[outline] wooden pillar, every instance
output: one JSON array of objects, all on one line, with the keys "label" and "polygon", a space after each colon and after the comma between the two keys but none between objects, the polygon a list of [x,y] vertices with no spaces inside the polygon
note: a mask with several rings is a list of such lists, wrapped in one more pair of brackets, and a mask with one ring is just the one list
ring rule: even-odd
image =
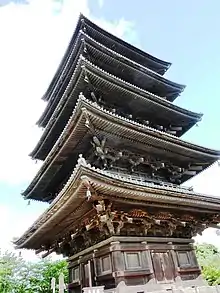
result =
[{"label": "wooden pillar", "polygon": [[152,260],[150,249],[147,242],[145,241],[144,241],[140,243],[144,245],[146,250],[145,249],[146,256],[146,260],[151,273],[149,283],[155,284],[156,282],[154,271]]},{"label": "wooden pillar", "polygon": [[181,278],[179,272],[179,266],[177,258],[176,252],[174,248],[174,246],[172,242],[167,243],[170,245],[170,251],[174,265],[175,273],[175,282],[180,282],[181,280]]}]

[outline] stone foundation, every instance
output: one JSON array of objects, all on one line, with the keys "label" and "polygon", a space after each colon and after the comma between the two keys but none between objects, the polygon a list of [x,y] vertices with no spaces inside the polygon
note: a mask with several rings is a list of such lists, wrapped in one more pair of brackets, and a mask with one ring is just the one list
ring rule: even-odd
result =
[{"label": "stone foundation", "polygon": [[196,287],[198,286],[192,287],[182,287],[176,288],[170,287],[170,289],[165,289],[154,291],[150,291],[147,287],[147,285],[143,286],[128,286],[121,284],[121,285],[116,288],[117,289],[110,290],[106,290],[105,291],[103,287],[101,287],[83,288],[83,292],[86,293],[138,293],[142,292],[147,293],[194,293],[220,293],[220,286],[202,286]]}]

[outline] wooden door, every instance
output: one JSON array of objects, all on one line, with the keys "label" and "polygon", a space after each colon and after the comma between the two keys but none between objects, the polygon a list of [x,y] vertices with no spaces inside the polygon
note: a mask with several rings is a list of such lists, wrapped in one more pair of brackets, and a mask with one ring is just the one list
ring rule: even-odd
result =
[{"label": "wooden door", "polygon": [[174,281],[175,272],[172,257],[169,251],[165,251],[161,252],[152,252],[152,259],[155,278],[157,281],[158,282],[165,283],[169,283]]}]

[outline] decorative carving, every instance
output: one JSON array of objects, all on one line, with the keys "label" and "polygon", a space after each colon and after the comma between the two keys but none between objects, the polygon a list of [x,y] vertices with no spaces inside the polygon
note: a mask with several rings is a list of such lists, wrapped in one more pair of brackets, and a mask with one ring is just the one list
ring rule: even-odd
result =
[{"label": "decorative carving", "polygon": [[118,225],[116,229],[116,235],[120,235],[121,229],[124,227],[126,219],[127,219],[125,215],[126,214],[122,214],[119,216]]},{"label": "decorative carving", "polygon": [[191,222],[195,220],[195,217],[193,215],[185,214],[183,215],[182,215],[180,219],[181,219],[181,221]]},{"label": "decorative carving", "polygon": [[218,214],[214,214],[216,215],[212,216],[212,221],[217,224],[220,223],[220,215]]},{"label": "decorative carving", "polygon": [[156,214],[156,218],[161,220],[165,220],[172,219],[174,215],[170,214],[172,213],[166,212],[158,212],[160,213]]},{"label": "decorative carving", "polygon": [[92,240],[90,236],[90,233],[86,230],[85,230],[81,232],[81,234],[83,238],[85,246],[86,247],[88,247],[92,245]]},{"label": "decorative carving", "polygon": [[180,184],[182,181],[182,176],[185,175],[187,169],[186,169],[181,166],[177,166],[168,161],[161,159],[159,159],[149,155],[145,156],[126,150],[116,149],[112,147],[105,137],[99,138],[97,136],[93,136],[91,144],[92,144],[94,152],[93,151],[94,156],[91,156],[89,160],[95,166],[99,168],[109,169],[122,170],[126,173],[130,174],[131,173],[135,175],[140,176],[140,174],[147,174],[144,176],[150,180],[156,180],[162,183],[169,182],[173,184]]},{"label": "decorative carving", "polygon": [[142,219],[142,222],[144,230],[144,234],[145,236],[149,234],[148,233],[152,227],[153,225],[153,221],[152,221],[148,219]]},{"label": "decorative carving", "polygon": [[113,224],[113,220],[115,216],[115,213],[111,211],[112,203],[107,203],[103,200],[99,201],[98,202],[98,203],[94,205],[95,208],[97,212],[99,228],[102,231],[107,235],[114,235],[115,233],[114,225]]},{"label": "decorative carving", "polygon": [[130,164],[130,169],[132,173],[135,171],[135,167],[136,167],[142,163],[144,162],[144,158],[142,157],[138,157],[136,158],[129,158],[128,161]]},{"label": "decorative carving", "polygon": [[107,235],[114,235],[115,233],[115,231],[113,223],[114,216],[111,212],[110,214],[105,214],[107,215],[100,216],[100,224],[99,226],[101,231],[105,231],[103,232]]},{"label": "decorative carving", "polygon": [[94,149],[94,152],[96,156],[97,157],[101,160],[105,168],[106,166],[107,168],[107,158],[106,156],[108,152],[108,150],[105,145],[106,143],[106,138],[104,138],[100,140],[97,136],[93,136],[92,142],[91,142]]},{"label": "decorative carving", "polygon": [[94,208],[96,209],[97,213],[97,214],[101,214],[100,213],[105,211],[105,209],[106,209],[104,200],[99,200],[101,201],[97,201],[99,202],[94,204]]},{"label": "decorative carving", "polygon": [[176,230],[178,225],[179,227],[180,223],[178,220],[172,218],[172,220],[171,218],[168,222],[167,220],[167,235],[169,236],[173,236],[173,235]]},{"label": "decorative carving", "polygon": [[80,154],[77,162],[79,165],[86,166],[88,165],[85,159],[82,154]]},{"label": "decorative carving", "polygon": [[114,163],[119,160],[122,156],[122,152],[121,151],[112,153],[108,150],[110,149],[106,147],[106,138],[99,139],[97,136],[93,136],[92,142],[91,142],[93,147],[95,156],[102,162],[102,167],[106,169],[107,168],[112,168]]},{"label": "decorative carving", "polygon": [[146,213],[148,212],[141,210],[143,209],[134,209],[130,211],[129,214],[131,217],[138,218],[149,217],[149,213]]},{"label": "decorative carving", "polygon": [[52,246],[48,246],[47,249],[50,250],[51,248],[60,253],[65,253],[65,255],[71,255],[91,246],[113,235],[146,236],[155,236],[180,237],[190,238],[200,233],[212,223],[217,217],[217,215],[213,216],[204,216],[204,218],[197,218],[192,214],[178,215],[165,211],[158,212],[154,211],[149,212],[141,208],[126,211],[118,210],[109,200],[97,200],[93,202],[94,209],[75,231],[72,231],[66,234]]}]

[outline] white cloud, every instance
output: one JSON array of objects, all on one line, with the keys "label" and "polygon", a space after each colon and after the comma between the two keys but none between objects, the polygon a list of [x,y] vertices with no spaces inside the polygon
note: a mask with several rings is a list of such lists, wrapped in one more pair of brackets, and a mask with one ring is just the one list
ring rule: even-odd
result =
[{"label": "white cloud", "polygon": [[11,3],[15,3],[19,4],[23,3],[21,4],[27,4],[27,0],[0,0],[0,7],[3,6],[7,5]]},{"label": "white cloud", "polygon": [[[41,164],[34,164],[28,156],[28,155],[35,145],[40,136],[42,131],[34,126],[42,111],[45,105],[41,98],[50,82],[62,57],[70,39],[80,12],[90,16],[87,0],[65,0],[63,3],[50,0],[33,0],[27,5],[19,5],[11,4],[0,8],[0,27],[4,28],[1,32],[0,39],[1,43],[0,50],[0,78],[1,82],[0,91],[1,102],[0,113],[1,140],[0,149],[0,159],[1,163],[0,174],[0,181],[6,181],[13,184],[31,179]],[[103,26],[113,33],[121,37],[129,32],[132,28],[127,21],[122,19],[114,23],[110,23],[102,20],[98,23]]]},{"label": "white cloud", "polygon": [[[0,7],[0,26],[1,28],[0,39],[1,44],[0,49],[0,97],[1,101],[0,114],[0,131],[1,135],[0,154],[0,182],[6,182],[10,184],[15,184],[25,182],[32,179],[41,163],[36,164],[27,156],[33,148],[43,131],[34,126],[46,105],[41,99],[54,74],[68,44],[74,29],[80,12],[82,12],[87,16],[91,17],[88,5],[87,0],[67,0],[63,1],[41,0],[31,0],[29,5],[16,5],[12,2],[6,6]],[[34,221],[45,210],[45,205],[34,202],[29,207],[25,201],[21,207],[14,206],[12,201],[10,206],[6,205],[2,205],[0,200],[0,213],[1,217],[0,228],[1,233],[0,246],[3,249],[12,249],[11,239],[15,236],[20,236]],[[119,20],[117,23],[110,23],[102,20],[98,23],[103,26],[111,32],[121,37],[131,29],[128,22]],[[22,251],[22,255],[28,258],[33,258],[34,254],[31,252],[26,252]]]}]

